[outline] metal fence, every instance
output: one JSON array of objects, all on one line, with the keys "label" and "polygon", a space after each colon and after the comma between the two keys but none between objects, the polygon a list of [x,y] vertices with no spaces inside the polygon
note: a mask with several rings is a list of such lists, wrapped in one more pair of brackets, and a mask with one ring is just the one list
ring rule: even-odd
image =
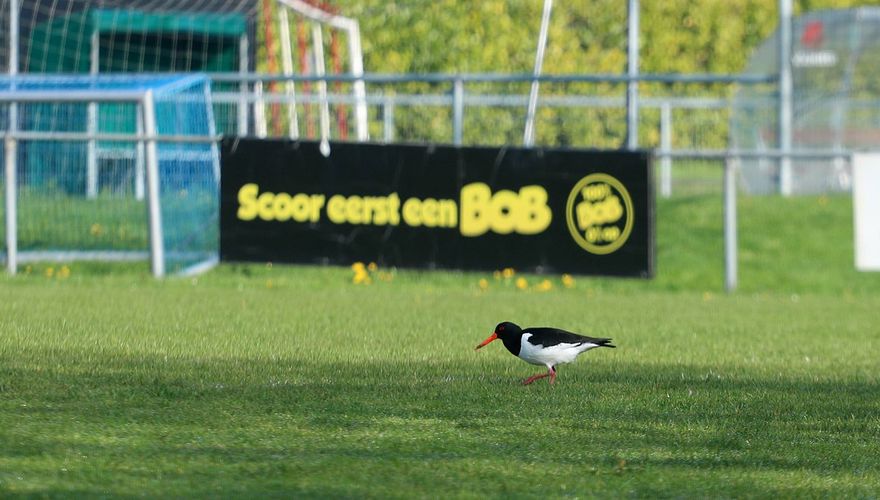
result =
[{"label": "metal fence", "polygon": [[[217,134],[357,141],[365,136],[372,142],[426,142],[465,145],[522,145],[529,88],[534,80],[541,84],[534,132],[536,146],[618,149],[626,147],[628,126],[625,93],[630,77],[614,75],[533,76],[529,75],[383,75],[310,77],[235,73],[210,75],[213,117]],[[774,92],[773,76],[719,77],[708,75],[676,76],[641,75],[638,108],[638,147],[655,151],[659,195],[711,195],[723,200],[725,245],[725,288],[732,291],[737,286],[736,204],[738,169],[743,162],[759,159],[770,164],[795,157],[826,161],[849,161],[849,152],[841,150],[784,152],[775,147],[760,152],[731,150],[729,142],[733,97],[744,86],[762,93]],[[83,132],[72,135],[41,130],[39,139],[49,141],[163,141],[163,137],[139,134],[105,135]],[[23,132],[4,127],[6,139],[27,140]],[[360,98],[353,91],[353,84],[363,80],[368,91]],[[11,170],[7,161],[6,193],[12,192],[7,175]],[[15,96],[11,92],[4,101],[15,104]],[[214,140],[218,137],[205,136],[188,140]],[[366,108],[366,113],[358,113],[358,106]]]},{"label": "metal fence", "polygon": [[[233,135],[341,140],[356,140],[364,136],[375,142],[425,142],[461,145],[522,145],[530,87],[534,81],[540,85],[535,127],[536,146],[619,149],[628,146],[627,83],[633,80],[641,84],[638,102],[638,148],[655,149],[658,159],[658,192],[668,197],[677,184],[690,191],[701,185],[711,190],[702,168],[684,168],[688,175],[674,176],[673,163],[695,163],[681,158],[683,152],[718,151],[728,150],[732,103],[736,94],[745,87],[755,96],[774,92],[774,76],[664,75],[642,75],[631,78],[619,75],[564,75],[550,76],[481,74],[459,75],[404,75],[326,76],[328,77],[236,74],[211,74],[218,132]],[[353,95],[353,82],[364,81],[367,91],[361,102]],[[355,111],[360,104],[366,107],[361,124]],[[766,107],[766,101],[760,100],[755,106]]]}]

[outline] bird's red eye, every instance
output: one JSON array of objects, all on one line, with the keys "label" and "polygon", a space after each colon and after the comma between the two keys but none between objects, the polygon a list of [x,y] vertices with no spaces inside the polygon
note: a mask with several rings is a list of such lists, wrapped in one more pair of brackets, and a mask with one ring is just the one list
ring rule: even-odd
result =
[{"label": "bird's red eye", "polygon": [[498,330],[500,331],[504,331],[505,327],[503,325],[499,327]]}]

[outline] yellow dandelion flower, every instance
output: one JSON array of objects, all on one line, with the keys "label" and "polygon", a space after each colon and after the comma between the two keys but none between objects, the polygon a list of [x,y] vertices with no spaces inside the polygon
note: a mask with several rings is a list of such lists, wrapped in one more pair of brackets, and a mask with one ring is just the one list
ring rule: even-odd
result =
[{"label": "yellow dandelion flower", "polygon": [[371,272],[375,272],[378,268],[377,264],[374,262],[370,262],[367,267],[367,269]]},{"label": "yellow dandelion flower", "polygon": [[57,278],[61,279],[65,279],[69,277],[70,275],[70,269],[68,266],[64,265],[59,270],[57,274]]},{"label": "yellow dandelion flower", "polygon": [[516,287],[521,290],[524,290],[528,288],[528,283],[526,279],[522,277],[519,277],[515,282]]},{"label": "yellow dandelion flower", "polygon": [[502,277],[502,272],[497,270],[493,272],[493,278],[496,280],[500,280]]},{"label": "yellow dandelion flower", "polygon": [[575,285],[575,281],[573,277],[571,275],[567,274],[563,274],[561,278],[561,281],[564,287],[569,288],[573,288]]},{"label": "yellow dandelion flower", "polygon": [[478,284],[480,289],[484,291],[488,289],[489,287],[489,281],[483,278],[479,280]]},{"label": "yellow dandelion flower", "polygon": [[355,284],[370,284],[372,281],[369,275],[363,270],[359,271],[356,271],[351,281]]},{"label": "yellow dandelion flower", "polygon": [[509,279],[515,275],[515,270],[512,268],[506,268],[502,270],[502,275],[505,279]]},{"label": "yellow dandelion flower", "polygon": [[100,224],[96,223],[93,223],[90,228],[90,233],[91,235],[96,237],[102,235],[104,231],[103,232],[103,228]]},{"label": "yellow dandelion flower", "polygon": [[361,262],[356,262],[352,264],[351,269],[353,271],[356,273],[360,272],[364,272],[365,268],[364,264]]},{"label": "yellow dandelion flower", "polygon": [[553,285],[549,280],[545,279],[534,287],[538,291],[545,292],[551,290],[553,287]]},{"label": "yellow dandelion flower", "polygon": [[46,268],[44,273],[47,278],[52,278],[54,275],[54,269],[53,267],[50,267]]}]

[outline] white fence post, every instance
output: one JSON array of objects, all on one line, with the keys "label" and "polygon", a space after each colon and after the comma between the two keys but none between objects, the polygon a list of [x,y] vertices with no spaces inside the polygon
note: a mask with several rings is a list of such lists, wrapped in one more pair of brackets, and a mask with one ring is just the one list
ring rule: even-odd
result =
[{"label": "white fence post", "polygon": [[457,146],[462,145],[463,139],[463,126],[464,104],[464,86],[462,78],[456,78],[453,83],[453,144]]},{"label": "white fence post", "polygon": [[660,135],[660,149],[663,154],[660,161],[660,174],[661,180],[660,189],[662,198],[669,198],[672,193],[672,159],[670,155],[672,148],[672,130],[671,105],[668,101],[664,101],[661,106]]},{"label": "white fence post", "polygon": [[729,156],[725,158],[723,183],[724,213],[723,231],[724,235],[725,281],[725,290],[730,293],[737,289],[737,276],[738,272],[737,265],[738,258],[737,251],[737,208],[736,165],[739,159]]}]

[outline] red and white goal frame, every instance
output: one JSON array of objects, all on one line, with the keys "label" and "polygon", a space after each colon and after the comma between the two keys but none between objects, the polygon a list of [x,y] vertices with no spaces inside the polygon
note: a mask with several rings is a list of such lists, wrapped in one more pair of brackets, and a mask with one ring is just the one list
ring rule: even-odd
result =
[{"label": "red and white goal frame", "polygon": [[[369,140],[365,82],[357,77],[363,77],[363,58],[359,22],[355,19],[341,15],[326,3],[315,0],[274,0],[277,7],[278,38],[280,43],[281,73],[287,76],[294,75],[294,39],[296,44],[300,74],[310,74],[320,78],[316,83],[320,112],[320,139],[325,143],[330,137],[330,109],[328,97],[327,74],[324,50],[324,27],[330,30],[330,54],[331,70],[336,74],[342,73],[341,57],[339,53],[339,35],[343,33],[347,42],[348,56],[348,71],[355,79],[352,85],[352,95],[354,103],[355,139],[359,141]],[[301,135],[295,103],[296,87],[293,81],[286,81],[283,89],[287,102],[287,136],[298,139]],[[259,97],[262,92],[262,86],[258,85],[255,90],[258,95],[258,103],[255,110],[256,135],[261,136],[268,135],[266,106]],[[274,24],[267,1],[263,1],[263,9],[266,44],[274,44]],[[347,139],[348,132],[347,113],[344,106],[337,105],[337,127],[341,139]],[[277,125],[281,123],[278,117],[280,106],[272,106],[273,135],[280,135]],[[274,53],[269,52],[269,73],[277,73],[277,64]],[[311,92],[311,82],[306,81],[301,84],[306,94]],[[296,33],[291,33],[291,19],[296,21]],[[311,127],[312,120],[307,115],[305,121],[307,127]],[[315,136],[314,130],[306,130],[305,136]],[[310,106],[305,106],[305,114],[310,114]],[[341,89],[341,82],[336,82],[337,89]],[[310,30],[305,24],[311,24]]]}]

